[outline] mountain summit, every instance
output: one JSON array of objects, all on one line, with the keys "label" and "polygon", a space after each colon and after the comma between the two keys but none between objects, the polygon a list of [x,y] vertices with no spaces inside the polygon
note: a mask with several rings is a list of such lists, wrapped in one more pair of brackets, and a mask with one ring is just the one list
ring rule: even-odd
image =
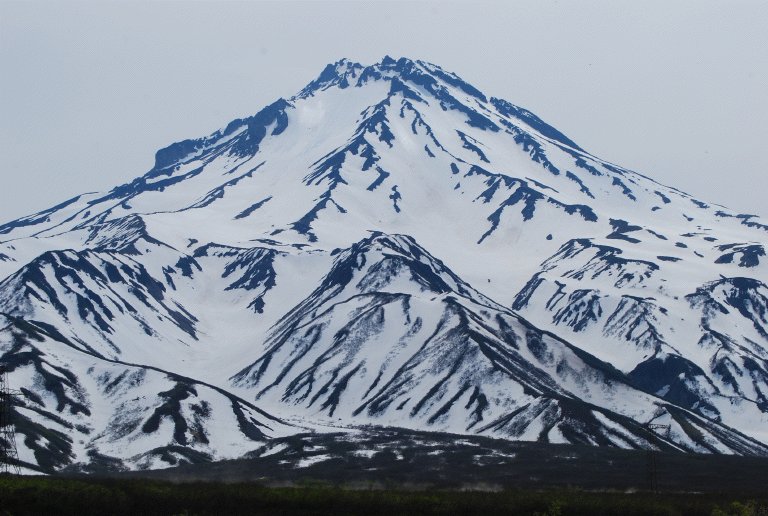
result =
[{"label": "mountain summit", "polygon": [[[376,425],[501,437],[516,440],[637,448],[656,446],[694,452],[768,455],[768,272],[765,255],[768,226],[755,217],[703,201],[596,157],[527,110],[485,94],[456,75],[424,61],[386,57],[370,67],[344,59],[329,65],[301,91],[201,138],[177,142],[157,152],[152,170],[108,192],[83,194],[45,211],[0,225],[0,361],[23,394],[14,406],[19,455],[29,470],[148,468],[234,457],[262,449],[268,440],[301,432]],[[648,423],[671,425],[669,433],[653,435]]]}]

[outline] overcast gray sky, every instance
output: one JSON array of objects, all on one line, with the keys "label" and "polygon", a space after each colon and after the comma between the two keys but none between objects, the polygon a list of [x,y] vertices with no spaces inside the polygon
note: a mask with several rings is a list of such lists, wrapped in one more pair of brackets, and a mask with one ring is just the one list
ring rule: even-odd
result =
[{"label": "overcast gray sky", "polygon": [[592,153],[709,201],[768,217],[766,194],[768,180],[768,2],[760,0],[556,1],[436,2],[354,1],[208,2],[155,1],[35,2],[0,0],[0,219],[4,221],[45,208],[80,192],[106,189],[150,170],[156,149],[182,139],[206,135],[235,118],[252,114],[274,99],[293,95],[330,62],[345,56],[369,65],[386,54],[428,60],[456,73],[486,93],[530,109]]}]

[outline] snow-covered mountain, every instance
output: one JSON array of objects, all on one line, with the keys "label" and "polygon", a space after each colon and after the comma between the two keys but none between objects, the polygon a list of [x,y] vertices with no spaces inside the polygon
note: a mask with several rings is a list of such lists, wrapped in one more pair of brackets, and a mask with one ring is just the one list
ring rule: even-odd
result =
[{"label": "snow-covered mountain", "polygon": [[[755,217],[705,202],[593,156],[529,111],[485,94],[432,63],[387,57],[370,67],[344,60],[329,65],[295,97],[280,100],[201,139],[181,141],[159,151],[151,171],[106,193],[86,193],[50,209],[0,226],[0,361],[10,372],[10,383],[24,392],[15,407],[19,454],[31,468],[150,467],[239,456],[262,446],[265,440],[301,432],[378,425],[529,440],[640,448],[661,445],[686,451],[768,455],[768,226]],[[648,422],[672,425],[668,435],[651,435]]]}]

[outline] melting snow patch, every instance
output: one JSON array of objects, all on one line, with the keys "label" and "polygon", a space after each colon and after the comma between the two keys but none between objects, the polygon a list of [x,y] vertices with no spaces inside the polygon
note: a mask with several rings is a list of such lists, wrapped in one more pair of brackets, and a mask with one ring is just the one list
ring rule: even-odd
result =
[{"label": "melting snow patch", "polygon": [[272,448],[268,449],[258,457],[264,457],[269,456],[280,452],[288,448],[288,445],[284,444],[280,444]]},{"label": "melting snow patch", "polygon": [[374,456],[379,451],[375,450],[357,450],[353,452],[352,451],[352,455],[359,457],[370,458]]},{"label": "melting snow patch", "polygon": [[310,466],[316,463],[328,460],[332,458],[331,455],[323,454],[324,455],[319,455],[307,457],[302,459],[297,462],[296,467],[299,468],[305,468]]},{"label": "melting snow patch", "polygon": [[456,445],[471,446],[476,447],[480,446],[480,444],[467,440],[456,440],[455,443]]}]

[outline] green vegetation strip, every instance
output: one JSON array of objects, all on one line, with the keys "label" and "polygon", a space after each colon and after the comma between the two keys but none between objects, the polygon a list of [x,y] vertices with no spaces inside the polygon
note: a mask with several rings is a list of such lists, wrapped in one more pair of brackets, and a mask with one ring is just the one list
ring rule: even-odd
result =
[{"label": "green vegetation strip", "polygon": [[325,486],[267,487],[256,484],[190,483],[179,484],[141,479],[73,479],[49,477],[4,477],[0,478],[0,515],[56,514],[99,515],[169,514],[338,515],[342,514],[387,515],[481,514],[485,516],[503,514],[572,515],[768,515],[768,495],[758,499],[741,499],[736,496],[720,495],[625,493],[609,492],[508,490],[499,492],[378,489],[344,489]]}]

